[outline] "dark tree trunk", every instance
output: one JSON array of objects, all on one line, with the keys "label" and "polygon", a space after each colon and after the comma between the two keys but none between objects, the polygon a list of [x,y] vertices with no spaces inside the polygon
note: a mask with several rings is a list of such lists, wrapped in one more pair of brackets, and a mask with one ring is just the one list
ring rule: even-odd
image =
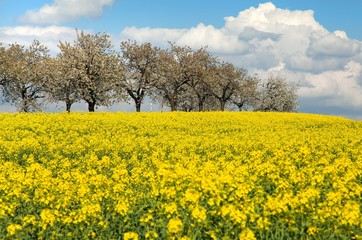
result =
[{"label": "dark tree trunk", "polygon": [[90,112],[94,112],[95,110],[95,102],[91,101],[87,102],[88,104],[88,111]]},{"label": "dark tree trunk", "polygon": [[204,102],[203,101],[199,101],[198,106],[198,108],[199,112],[203,112],[204,110],[204,103],[203,105]]},{"label": "dark tree trunk", "polygon": [[243,109],[244,103],[238,102],[233,102],[238,108],[240,112],[244,110]]},{"label": "dark tree trunk", "polygon": [[136,112],[140,112],[141,110],[141,106],[145,93],[146,92],[142,89],[138,89],[137,92],[134,91],[130,89],[127,89],[128,94],[129,94],[134,101],[135,103],[136,108]]},{"label": "dark tree trunk", "polygon": [[220,110],[222,111],[226,110],[225,109],[226,102],[224,101],[220,101]]},{"label": "dark tree trunk", "polygon": [[171,111],[177,111],[177,106],[175,103],[174,105],[172,101],[170,104]]},{"label": "dark tree trunk", "polygon": [[199,95],[201,94],[196,93],[198,101],[198,111],[200,112],[204,111],[204,104],[206,97],[204,96]]},{"label": "dark tree trunk", "polygon": [[169,102],[170,104],[171,111],[177,111],[177,98],[176,97],[172,97]]},{"label": "dark tree trunk", "polygon": [[23,99],[22,102],[23,100],[22,107],[20,110],[21,112],[25,112],[25,113],[29,112],[29,105],[27,99]]},{"label": "dark tree trunk", "polygon": [[66,110],[69,114],[70,112],[70,111],[72,103],[69,99],[66,99],[65,103],[66,101]]},{"label": "dark tree trunk", "polygon": [[88,90],[89,98],[85,100],[88,104],[88,110],[89,112],[93,112],[95,111],[95,107],[97,102],[96,94],[92,88],[89,88]]},{"label": "dark tree trunk", "polygon": [[136,112],[140,112],[141,110],[141,102],[138,98],[136,101],[135,99],[136,111]]},{"label": "dark tree trunk", "polygon": [[29,106],[28,101],[26,88],[22,88],[21,93],[22,102],[22,106],[20,110],[22,112],[29,112]]},{"label": "dark tree trunk", "polygon": [[173,94],[168,96],[167,98],[169,102],[171,110],[172,111],[177,111],[177,95],[178,94],[174,93]]},{"label": "dark tree trunk", "polygon": [[26,113],[29,112],[29,108],[26,104],[25,102],[23,107],[22,112]]}]

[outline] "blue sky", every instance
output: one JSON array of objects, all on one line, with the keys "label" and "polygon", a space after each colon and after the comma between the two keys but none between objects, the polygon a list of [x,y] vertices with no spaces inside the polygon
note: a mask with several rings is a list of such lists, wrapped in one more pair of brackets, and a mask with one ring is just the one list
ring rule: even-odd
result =
[{"label": "blue sky", "polygon": [[[181,1],[150,0],[0,0],[0,42],[7,43],[18,42],[26,45],[34,39],[38,39],[56,53],[58,41],[73,41],[76,28],[92,32],[106,32],[111,34],[116,48],[121,40],[134,39],[140,42],[150,42],[161,47],[166,46],[167,40],[196,48],[207,45],[210,52],[229,62],[265,77],[269,74],[280,74],[292,81],[297,81],[301,84],[298,92],[300,103],[299,111],[337,115],[358,119],[362,119],[362,43],[361,18],[362,0],[337,0],[325,1],[305,0],[301,1],[289,0],[262,1],[252,0],[225,0],[203,1],[187,0]],[[123,110],[133,109],[133,107],[124,105]]]},{"label": "blue sky", "polygon": [[[216,27],[221,27],[224,23],[223,17],[237,15],[239,11],[252,7],[256,7],[261,3],[268,2],[257,0],[216,0],[202,1],[188,0],[178,1],[156,0],[115,0],[111,7],[105,7],[103,16],[97,17],[85,18],[62,24],[66,26],[82,28],[116,33],[127,26],[146,27],[189,28],[200,23],[210,24]],[[362,5],[362,1],[358,0],[351,0],[343,1],[337,0],[325,1],[305,0],[301,1],[287,0],[280,0],[276,1],[272,1],[277,7],[293,10],[313,10],[316,20],[330,31],[341,30],[345,31],[349,37],[362,40],[362,32],[360,26],[362,23],[362,17],[361,13]],[[19,25],[19,17],[23,15],[27,10],[39,9],[46,4],[52,4],[52,0],[0,0],[0,26],[15,26]]]}]

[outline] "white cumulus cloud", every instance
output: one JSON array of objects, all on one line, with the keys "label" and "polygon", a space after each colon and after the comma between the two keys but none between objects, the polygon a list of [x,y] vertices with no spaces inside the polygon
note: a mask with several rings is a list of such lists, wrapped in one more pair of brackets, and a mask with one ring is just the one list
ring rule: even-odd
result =
[{"label": "white cumulus cloud", "polygon": [[301,96],[313,98],[317,99],[322,97],[327,100],[327,104],[333,106],[341,106],[362,107],[362,87],[361,83],[362,77],[362,64],[352,61],[351,61],[345,65],[343,69],[332,71],[327,71],[317,74],[313,74],[309,73],[305,75],[305,81],[308,85],[299,89],[299,93]]},{"label": "white cumulus cloud", "polygon": [[317,103],[319,98],[324,103],[319,105],[320,108],[333,106],[338,107],[343,106],[346,110],[350,108],[362,107],[362,42],[357,40],[349,39],[346,33],[340,30],[331,32],[324,28],[315,18],[313,10],[291,10],[277,8],[273,3],[269,2],[242,11],[236,16],[224,17],[225,23],[223,27],[217,28],[200,24],[190,29],[144,28],[127,28],[122,31],[120,38],[151,42],[156,45],[164,46],[167,41],[171,41],[181,45],[188,45],[194,48],[198,48],[202,46],[208,46],[209,51],[234,64],[259,73],[265,77],[269,73],[285,75],[287,79],[299,81],[301,87],[298,93],[301,99],[314,99]]},{"label": "white cumulus cloud", "polygon": [[52,53],[58,52],[58,47],[59,41],[63,41],[72,42],[76,37],[76,31],[72,28],[58,26],[54,26],[42,27],[24,26],[12,27],[0,27],[0,39],[3,44],[11,44],[16,42],[23,45],[28,46],[36,39],[49,48]]},{"label": "white cumulus cloud", "polygon": [[346,35],[341,34],[341,32],[334,33],[330,33],[323,35],[313,34],[311,37],[311,42],[309,48],[307,49],[307,53],[316,57],[352,57],[360,52],[362,44],[360,42],[348,39]]},{"label": "white cumulus cloud", "polygon": [[[199,24],[189,29],[145,28],[130,27],[124,28],[118,36],[113,35],[114,44],[117,48],[120,40],[132,39],[141,42],[150,42],[156,46],[167,47],[169,41],[181,45],[187,45],[195,49],[207,45],[209,51],[224,60],[229,61],[238,66],[243,67],[264,77],[271,73],[282,75],[292,81],[298,81],[301,86],[298,93],[301,100],[300,104],[303,111],[326,112],[335,112],[341,115],[359,116],[362,105],[362,41],[350,39],[344,31],[340,30],[331,32],[326,29],[315,19],[313,10],[296,10],[280,9],[270,2],[243,10],[236,16],[225,17],[224,26],[217,28],[211,25]],[[81,17],[99,16],[102,12],[103,8],[112,4],[114,0],[55,0],[52,5],[47,5],[38,10],[28,12],[22,19],[29,23],[57,23]],[[34,39],[38,39],[56,53],[59,41],[73,41],[76,36],[74,29],[52,25],[45,27],[22,26],[9,28],[0,28],[0,38],[3,43],[11,43],[16,41],[22,44],[28,44]]]},{"label": "white cumulus cloud", "polygon": [[[158,45],[164,44],[164,42],[170,41],[196,48],[202,46],[208,46],[210,51],[220,55],[229,54],[237,54],[242,55],[249,60],[253,67],[260,60],[265,61],[266,56],[272,60],[273,64],[279,64],[280,60],[298,54],[305,55],[306,50],[310,44],[312,35],[323,36],[329,32],[314,19],[313,11],[292,11],[278,8],[271,2],[260,4],[258,8],[252,7],[241,12],[235,17],[225,17],[225,25],[221,28],[217,28],[200,24],[190,29],[174,29],[160,28],[156,29],[148,28],[127,28],[122,31],[121,37],[125,39],[129,38],[141,41],[148,41]],[[270,64],[262,64],[261,68],[266,68],[275,67]],[[239,65],[247,65],[240,60]]]},{"label": "white cumulus cloud", "polygon": [[41,24],[57,24],[70,21],[76,20],[82,17],[90,18],[91,17],[97,17],[101,16],[103,12],[103,8],[106,6],[111,6],[115,0],[55,0],[51,5],[47,4],[40,8],[41,9],[27,11],[24,15],[19,18],[20,21],[24,23]]}]

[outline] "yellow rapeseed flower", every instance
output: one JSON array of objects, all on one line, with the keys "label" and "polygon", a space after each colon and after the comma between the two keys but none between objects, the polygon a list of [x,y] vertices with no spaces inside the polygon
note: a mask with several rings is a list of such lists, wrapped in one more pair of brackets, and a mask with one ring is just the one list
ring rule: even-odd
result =
[{"label": "yellow rapeseed flower", "polygon": [[7,230],[8,234],[13,235],[15,235],[17,231],[22,229],[22,226],[18,224],[10,224],[7,228]]},{"label": "yellow rapeseed flower", "polygon": [[123,239],[126,240],[137,240],[139,239],[139,235],[137,233],[133,232],[126,232],[125,234],[124,232]]},{"label": "yellow rapeseed flower", "polygon": [[180,219],[176,217],[171,219],[170,219],[167,225],[167,229],[169,233],[174,234],[178,233],[182,231],[183,224],[181,220],[182,219]]},{"label": "yellow rapeseed flower", "polygon": [[248,228],[245,229],[240,233],[238,237],[239,237],[240,240],[256,240],[256,238],[253,232],[253,231]]},{"label": "yellow rapeseed flower", "polygon": [[[111,239],[118,234],[119,229],[127,229],[128,233],[120,237],[132,239],[143,238],[156,239],[161,238],[180,239],[184,234],[191,239],[216,239],[220,236],[236,238],[239,232],[240,239],[253,239],[257,236],[265,236],[266,231],[283,231],[284,238],[293,238],[302,231],[300,238],[318,237],[321,232],[325,238],[359,238],[358,231],[362,226],[361,200],[362,150],[361,146],[362,122],[338,117],[293,113],[220,112],[187,113],[173,112],[169,113],[96,113],[46,114],[42,113],[22,114],[0,114],[0,217],[4,225],[0,225],[0,239],[30,236],[36,232],[40,238],[84,238],[84,232],[88,237]],[[300,230],[301,225],[309,226],[306,232]]]},{"label": "yellow rapeseed flower", "polygon": [[194,219],[196,219],[197,222],[201,222],[205,220],[207,216],[206,213],[206,209],[202,207],[198,206],[194,208],[193,209],[191,214]]}]

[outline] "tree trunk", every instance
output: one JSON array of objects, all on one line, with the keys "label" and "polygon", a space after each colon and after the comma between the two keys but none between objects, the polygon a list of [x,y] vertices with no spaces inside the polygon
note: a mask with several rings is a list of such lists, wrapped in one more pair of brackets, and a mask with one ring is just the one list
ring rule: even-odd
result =
[{"label": "tree trunk", "polygon": [[173,95],[169,98],[169,102],[171,110],[172,111],[177,111],[177,95],[175,94]]},{"label": "tree trunk", "polygon": [[141,100],[137,99],[137,101],[135,98],[136,112],[140,112],[141,110]]},{"label": "tree trunk", "polygon": [[171,100],[170,105],[171,111],[176,111],[177,110],[177,106],[175,103],[174,105],[172,101]]},{"label": "tree trunk", "polygon": [[69,114],[70,112],[71,106],[72,104],[70,100],[68,99],[66,99],[65,103],[66,101],[66,110]]},{"label": "tree trunk", "polygon": [[176,97],[172,97],[170,100],[170,105],[171,111],[177,111],[177,98]]},{"label": "tree trunk", "polygon": [[91,101],[87,102],[88,104],[88,111],[90,112],[94,112],[95,110],[95,102]]},{"label": "tree trunk", "polygon": [[27,89],[23,88],[21,90],[21,98],[22,104],[21,104],[22,106],[20,110],[22,112],[29,112],[29,106],[27,97],[26,90]]},{"label": "tree trunk", "polygon": [[243,109],[244,104],[240,102],[234,102],[234,103],[238,108],[240,112],[244,110]]},{"label": "tree trunk", "polygon": [[27,99],[22,99],[22,106],[20,110],[20,112],[25,112],[25,113],[29,112],[29,105]]},{"label": "tree trunk", "polygon": [[140,112],[141,110],[141,106],[145,93],[143,89],[139,89],[135,92],[131,89],[127,89],[127,91],[131,98],[134,100],[136,108],[136,112]]},{"label": "tree trunk", "polygon": [[199,95],[201,94],[196,93],[198,101],[198,111],[200,112],[204,111],[204,104],[206,97],[204,96]]},{"label": "tree trunk", "polygon": [[224,101],[220,101],[220,110],[222,111],[226,110],[225,109],[226,102]]},{"label": "tree trunk", "polygon": [[28,111],[29,113],[29,108],[26,102],[24,102],[23,109],[22,107],[21,112],[27,113]]},{"label": "tree trunk", "polygon": [[204,106],[203,101],[199,101],[198,106],[198,108],[199,112],[203,112],[204,110]]}]

